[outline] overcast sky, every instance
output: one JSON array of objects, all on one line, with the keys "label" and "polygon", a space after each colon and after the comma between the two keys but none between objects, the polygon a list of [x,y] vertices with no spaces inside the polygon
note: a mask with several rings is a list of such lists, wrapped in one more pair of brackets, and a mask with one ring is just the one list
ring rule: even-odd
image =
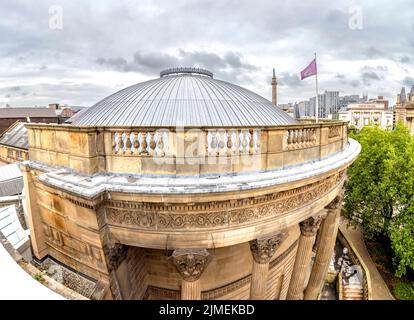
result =
[{"label": "overcast sky", "polygon": [[[111,93],[138,82],[158,77],[160,71],[168,67],[185,66],[205,67],[213,72],[216,78],[226,80],[248,88],[270,99],[271,95],[270,79],[274,66],[279,84],[279,102],[284,103],[307,99],[314,94],[314,78],[300,80],[299,73],[313,58],[314,51],[318,54],[319,90],[339,90],[341,95],[366,93],[371,97],[382,94],[393,101],[402,85],[411,86],[414,82],[414,7],[412,0],[374,1],[327,1],[233,0],[104,1],[72,0],[68,1],[26,0],[0,0],[0,106],[32,106],[58,102],[65,104],[90,106]],[[60,20],[59,7],[63,12]]]}]

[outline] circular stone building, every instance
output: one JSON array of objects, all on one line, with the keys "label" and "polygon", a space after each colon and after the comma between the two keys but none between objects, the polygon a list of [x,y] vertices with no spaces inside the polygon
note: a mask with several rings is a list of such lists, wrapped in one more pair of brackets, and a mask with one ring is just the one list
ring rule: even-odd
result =
[{"label": "circular stone building", "polygon": [[[252,92],[233,84],[215,79],[210,71],[192,68],[177,68],[161,72],[160,78],[134,85],[115,93],[75,116],[65,125],[28,124],[29,160],[23,163],[25,187],[33,252],[38,259],[48,256],[96,280],[105,298],[120,299],[317,299],[325,279],[335,243],[346,170],[359,153],[360,145],[347,137],[346,123],[335,121],[316,122],[295,120],[265,99]],[[311,265],[312,250],[316,250],[315,262]]]}]

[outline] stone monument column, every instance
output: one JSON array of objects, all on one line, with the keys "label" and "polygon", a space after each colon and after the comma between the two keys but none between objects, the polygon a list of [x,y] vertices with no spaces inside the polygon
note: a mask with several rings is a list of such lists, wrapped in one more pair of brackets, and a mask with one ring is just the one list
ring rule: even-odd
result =
[{"label": "stone monument column", "polygon": [[325,281],[330,262],[336,241],[343,195],[339,195],[326,207],[327,211],[327,215],[322,224],[320,230],[320,240],[317,247],[315,261],[313,265],[310,277],[304,296],[304,300],[316,300],[320,292]]},{"label": "stone monument column", "polygon": [[250,300],[261,300],[265,299],[266,288],[267,284],[267,277],[268,273],[269,263],[272,257],[275,252],[279,247],[283,239],[284,234],[280,232],[268,235],[258,238],[254,240],[250,241],[250,247],[253,258],[252,275],[250,291]]},{"label": "stone monument column", "polygon": [[317,231],[319,227],[324,216],[324,214],[321,214],[314,217],[311,217],[305,220],[300,223],[301,235],[299,239],[299,243],[296,255],[296,257],[291,279],[287,296],[287,300],[303,300],[304,283],[307,272],[310,265],[312,254],[312,250],[315,240]]},{"label": "stone monument column", "polygon": [[170,258],[180,274],[182,278],[181,287],[181,300],[200,300],[201,298],[200,278],[203,272],[212,258],[207,249],[175,249]]}]

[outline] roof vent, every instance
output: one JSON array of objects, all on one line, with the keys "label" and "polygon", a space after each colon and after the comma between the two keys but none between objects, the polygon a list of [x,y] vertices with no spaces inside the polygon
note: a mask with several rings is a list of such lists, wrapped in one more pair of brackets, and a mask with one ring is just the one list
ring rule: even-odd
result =
[{"label": "roof vent", "polygon": [[165,76],[171,75],[188,74],[193,74],[207,76],[211,78],[213,78],[213,73],[208,70],[200,68],[190,67],[179,67],[177,68],[172,68],[164,70],[160,72],[160,76],[161,78]]}]

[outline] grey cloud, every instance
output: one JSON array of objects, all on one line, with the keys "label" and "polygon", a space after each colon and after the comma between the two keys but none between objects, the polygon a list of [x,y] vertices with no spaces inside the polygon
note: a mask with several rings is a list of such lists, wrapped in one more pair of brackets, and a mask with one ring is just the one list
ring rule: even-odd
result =
[{"label": "grey cloud", "polygon": [[288,73],[289,72],[285,72],[280,75],[278,83],[279,81],[280,86],[292,87],[293,88],[299,87],[303,86],[303,82],[300,79],[298,74]]},{"label": "grey cloud", "polygon": [[406,77],[403,80],[403,85],[405,86],[412,87],[410,86],[414,85],[414,78],[412,77],[408,77],[410,76]]},{"label": "grey cloud", "polygon": [[411,60],[409,56],[403,56],[397,60],[400,62],[403,63],[409,63]]},{"label": "grey cloud", "polygon": [[100,57],[96,61],[97,64],[111,68],[120,71],[126,72],[133,71],[154,76],[164,69],[179,66],[193,66],[206,68],[211,70],[216,74],[233,79],[237,76],[238,72],[243,70],[249,72],[259,69],[251,64],[245,62],[242,54],[238,52],[228,51],[223,56],[216,53],[204,51],[187,51],[183,49],[178,49],[177,55],[159,52],[146,52],[138,51],[133,55],[133,59],[129,61],[122,57],[114,58],[104,58]]},{"label": "grey cloud", "polygon": [[373,71],[369,71],[367,72],[363,72],[361,76],[361,78],[364,84],[366,85],[370,85],[372,79],[373,80],[380,80],[383,78],[378,75],[378,74]]},{"label": "grey cloud", "polygon": [[[39,0],[34,4],[25,1],[1,0],[0,10],[5,13],[0,24],[0,68],[3,72],[0,78],[0,88],[27,82],[41,84],[45,82],[60,84],[59,93],[67,99],[91,102],[95,101],[95,92],[77,91],[69,83],[61,84],[60,80],[66,78],[81,83],[93,90],[113,92],[117,87],[113,84],[104,83],[100,75],[105,76],[105,69],[127,72],[134,72],[153,78],[164,68],[183,65],[194,65],[211,69],[216,77],[239,83],[250,83],[253,90],[267,92],[264,83],[272,64],[278,65],[278,58],[283,59],[285,64],[278,70],[287,76],[279,78],[284,91],[280,93],[281,99],[306,99],[312,92],[311,86],[303,86],[300,92],[294,89],[303,84],[293,75],[305,57],[317,50],[322,67],[325,56],[337,63],[329,76],[320,74],[320,87],[337,86],[337,90],[352,93],[356,88],[363,91],[362,74],[373,72],[382,79],[385,88],[399,88],[401,75],[389,66],[389,70],[361,70],[360,66],[371,60],[387,60],[403,64],[408,76],[414,73],[411,56],[414,48],[413,31],[414,12],[410,0],[386,1],[382,0],[361,2],[364,21],[363,30],[350,30],[348,24],[350,16],[348,9],[356,3],[352,0],[281,1],[267,0],[252,2],[248,0],[209,1],[205,0],[152,1],[138,4],[132,1],[84,0],[61,1]],[[64,27],[57,32],[48,28],[48,7],[56,2],[64,8]],[[373,82],[372,75],[368,74],[364,78]],[[347,61],[347,70],[341,65],[341,61]],[[41,86],[45,90],[56,89],[49,86]],[[54,96],[53,91],[42,95]],[[30,103],[29,97],[21,103]]]},{"label": "grey cloud", "polygon": [[375,47],[371,46],[372,47],[368,47],[365,51],[365,55],[369,58],[373,58],[382,57],[385,55],[384,52],[383,52]]},{"label": "grey cloud", "polygon": [[336,73],[335,78],[340,79],[345,79],[345,75],[343,74],[337,74]]},{"label": "grey cloud", "polygon": [[360,88],[361,84],[359,80],[353,80],[349,82],[349,85],[354,88]]}]

